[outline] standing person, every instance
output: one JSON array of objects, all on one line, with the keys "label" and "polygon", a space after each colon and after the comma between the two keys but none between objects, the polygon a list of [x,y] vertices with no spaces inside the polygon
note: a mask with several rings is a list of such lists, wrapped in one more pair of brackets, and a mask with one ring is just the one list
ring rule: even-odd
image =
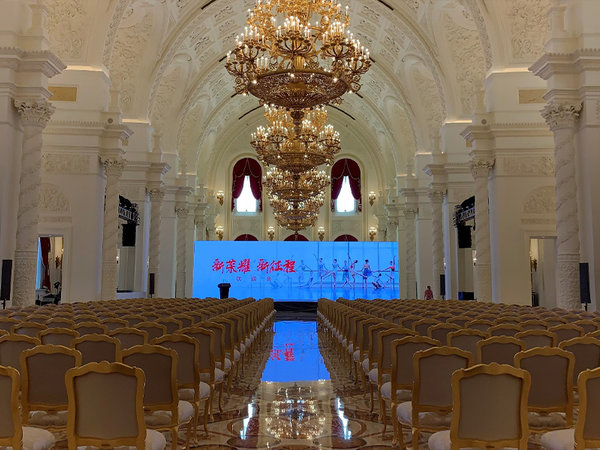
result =
[{"label": "standing person", "polygon": [[352,276],[353,282],[353,287],[355,287],[356,270],[356,266],[358,262],[358,260],[357,260],[352,261],[351,259],[350,268],[349,266],[350,275]]},{"label": "standing person", "polygon": [[348,261],[344,259],[344,263],[342,268],[343,276],[343,282],[342,287],[346,285],[349,285],[349,270]]},{"label": "standing person", "polygon": [[425,291],[424,295],[424,299],[427,300],[432,300],[434,295],[433,296],[433,292],[430,286],[428,285]]},{"label": "standing person", "polygon": [[337,272],[341,269],[337,261],[338,260],[334,258],[333,260],[331,274],[332,274],[333,282],[333,287],[336,287],[336,276]]},{"label": "standing person", "polygon": [[[312,274],[312,270],[305,264],[304,260],[300,260],[298,275],[298,282],[299,286],[308,286],[312,283],[313,279]],[[305,272],[309,272],[309,279],[305,284],[304,280],[304,276]]]},{"label": "standing person", "polygon": [[363,277],[363,281],[365,288],[366,286],[368,277],[372,274],[372,271],[368,259],[366,259],[364,264],[363,265],[362,273]]}]

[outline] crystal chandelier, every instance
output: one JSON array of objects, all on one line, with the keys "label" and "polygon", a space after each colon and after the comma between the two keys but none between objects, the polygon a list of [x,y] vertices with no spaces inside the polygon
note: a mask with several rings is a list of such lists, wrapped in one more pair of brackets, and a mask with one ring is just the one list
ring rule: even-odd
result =
[{"label": "crystal chandelier", "polygon": [[259,160],[264,163],[294,173],[304,172],[318,166],[325,165],[331,165],[335,156],[341,149],[339,134],[331,125],[326,124],[327,118],[327,111],[322,107],[317,107],[311,111],[307,109],[298,134],[294,129],[289,113],[285,109],[265,105],[265,116],[269,122],[268,127],[259,126],[251,136],[251,144],[257,153]]},{"label": "crystal chandelier", "polygon": [[275,168],[271,168],[266,174],[263,179],[263,183],[270,198],[278,198],[296,204],[321,195],[326,187],[331,183],[328,175],[324,171],[314,168],[306,172],[298,173],[294,173]]},{"label": "crystal chandelier", "polygon": [[360,80],[362,75],[367,72],[371,64],[369,53],[348,29],[349,23],[348,7],[344,8],[337,1],[327,0],[257,0],[254,9],[250,11],[244,32],[236,37],[236,48],[227,55],[226,69],[235,79],[235,93],[246,95],[250,93],[266,104],[275,105],[288,109],[295,129],[300,130],[307,109],[320,105],[340,102],[343,95],[348,92],[356,92],[361,88]]}]

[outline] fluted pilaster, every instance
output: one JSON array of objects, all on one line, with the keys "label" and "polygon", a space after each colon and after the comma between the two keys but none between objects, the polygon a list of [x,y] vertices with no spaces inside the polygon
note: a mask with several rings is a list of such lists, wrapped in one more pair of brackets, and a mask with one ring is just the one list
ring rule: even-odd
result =
[{"label": "fluted pilaster", "polygon": [[119,183],[125,163],[124,159],[118,158],[102,158],[102,162],[106,176],[104,219],[102,251],[102,276],[101,299],[106,300],[115,298],[118,285],[118,265],[117,261],[119,214],[118,210],[119,206]]},{"label": "fluted pilaster", "polygon": [[177,227],[176,262],[177,266],[176,273],[176,297],[181,298],[185,297],[185,292],[187,272],[186,268],[187,254],[187,220],[189,213],[189,208],[179,204],[175,209],[177,220]]},{"label": "fluted pilaster", "polygon": [[415,218],[418,211],[416,207],[405,207],[404,211],[406,252],[406,268],[407,294],[409,299],[418,298],[418,294],[416,291],[416,262],[417,248],[416,237]]},{"label": "fluted pilaster", "polygon": [[160,187],[161,188],[151,188],[147,190],[151,201],[149,243],[149,273],[155,273],[155,286],[158,286],[159,270],[160,248],[161,211],[162,204],[165,194],[164,188]]},{"label": "fluted pilaster", "polygon": [[476,255],[477,259],[474,272],[475,283],[475,296],[478,301],[491,302],[492,298],[491,254],[490,247],[489,203],[488,181],[489,173],[494,164],[494,160],[490,159],[474,159],[471,163],[470,168],[475,181],[475,222],[476,226],[475,231]]},{"label": "fluted pilaster", "polygon": [[580,250],[578,212],[574,136],[577,122],[582,108],[581,104],[559,103],[554,102],[548,104],[542,111],[542,115],[553,132],[555,145],[555,181],[557,228],[557,306],[570,310],[581,308],[580,297],[579,272]]},{"label": "fluted pilaster", "polygon": [[22,306],[35,303],[35,286],[37,267],[37,249],[39,214],[39,203],[41,178],[42,133],[55,109],[46,99],[37,99],[35,100],[15,100],[14,105],[20,115],[23,128],[23,136],[18,213],[17,214],[17,227],[15,257],[13,301],[13,306]]},{"label": "fluted pilaster", "polygon": [[441,298],[439,285],[440,275],[444,273],[444,247],[443,224],[443,205],[444,191],[432,189],[429,193],[429,197],[432,210],[432,254],[433,276],[434,281],[432,286],[438,287],[433,289],[434,293],[434,298]]}]

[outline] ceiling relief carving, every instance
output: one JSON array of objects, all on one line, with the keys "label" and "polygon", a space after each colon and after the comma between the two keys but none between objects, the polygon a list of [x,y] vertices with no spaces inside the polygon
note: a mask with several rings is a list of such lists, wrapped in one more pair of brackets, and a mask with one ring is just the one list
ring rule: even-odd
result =
[{"label": "ceiling relief carving", "polygon": [[522,61],[533,61],[538,59],[544,52],[544,45],[547,39],[550,28],[550,26],[547,14],[550,4],[550,0],[509,0],[509,8],[508,15],[510,19],[511,35],[511,45],[513,57],[517,60]]},{"label": "ceiling relief carving", "polygon": [[103,64],[108,68],[110,68],[111,56],[119,25],[128,7],[131,0],[117,0],[116,4],[108,29],[106,36],[103,57]]},{"label": "ceiling relief carving", "polygon": [[47,0],[48,13],[46,24],[52,51],[64,62],[77,61],[83,59],[85,43],[86,29],[89,24],[90,17],[85,4],[84,0]]},{"label": "ceiling relief carving", "polygon": [[172,68],[162,81],[154,105],[153,114],[151,115],[152,123],[157,130],[161,130],[163,126],[163,122],[167,113],[175,98],[177,87],[183,84],[181,78],[182,78],[183,68],[179,65]]}]

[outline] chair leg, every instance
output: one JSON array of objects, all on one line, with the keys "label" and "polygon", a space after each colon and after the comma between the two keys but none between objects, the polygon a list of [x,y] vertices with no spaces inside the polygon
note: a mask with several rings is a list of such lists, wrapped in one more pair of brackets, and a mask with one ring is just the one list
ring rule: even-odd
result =
[{"label": "chair leg", "polygon": [[188,450],[190,449],[190,445],[191,435],[193,423],[193,419],[190,419],[187,424],[186,437],[186,450]]},{"label": "chair leg", "polygon": [[[228,381],[227,390],[227,394],[230,395],[232,383],[233,378],[234,374],[233,366],[232,366],[228,375]],[[233,362],[232,363],[233,365]]]},{"label": "chair leg", "polygon": [[177,448],[178,438],[177,427],[175,427],[171,429],[171,436],[172,440],[171,447],[172,450],[176,450]]},{"label": "chair leg", "polygon": [[385,401],[382,396],[380,391],[378,388],[378,397],[380,416],[380,420],[383,424],[384,427],[382,432],[382,436],[385,435],[386,430],[387,426],[387,421],[386,406]]},{"label": "chair leg", "polygon": [[417,428],[413,427],[412,430],[412,444],[413,450],[418,450],[419,440],[420,433],[419,432]]},{"label": "chair leg", "polygon": [[370,407],[369,413],[373,413],[374,407],[374,399],[373,384],[372,384],[369,379],[368,383],[369,385]]},{"label": "chair leg", "polygon": [[210,419],[212,421],[214,421],[213,408],[214,399],[214,395],[215,385],[211,386],[209,398],[208,403],[209,407]]},{"label": "chair leg", "polygon": [[192,420],[188,426],[193,428],[194,443],[197,444],[198,442],[197,432],[197,428],[199,417],[199,402],[195,402],[193,403],[194,411],[194,416]]},{"label": "chair leg", "polygon": [[208,422],[208,416],[209,406],[212,402],[210,398],[206,398],[208,399],[205,399],[204,414],[204,430],[207,438],[209,437],[208,426],[207,428]]},{"label": "chair leg", "polygon": [[224,381],[219,384],[219,393],[218,404],[219,412],[221,413],[223,412],[222,405],[223,390],[224,386]]}]

